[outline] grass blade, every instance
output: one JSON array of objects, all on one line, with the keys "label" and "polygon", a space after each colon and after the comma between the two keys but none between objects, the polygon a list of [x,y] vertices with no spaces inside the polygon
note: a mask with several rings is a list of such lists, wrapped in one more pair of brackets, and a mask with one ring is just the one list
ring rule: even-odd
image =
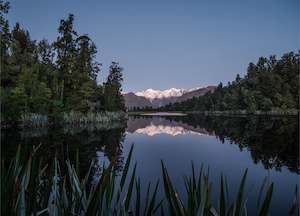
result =
[{"label": "grass blade", "polygon": [[219,210],[220,216],[225,216],[226,214],[226,204],[225,195],[224,184],[223,175],[221,175],[221,184],[220,182],[221,186],[220,190],[219,205]]},{"label": "grass blade", "polygon": [[272,196],[273,190],[273,183],[272,183],[269,188],[266,194],[266,196],[263,203],[261,208],[259,212],[259,216],[266,216],[268,215],[268,211],[269,209]]},{"label": "grass blade", "polygon": [[246,179],[248,171],[248,169],[246,169],[243,176],[240,184],[238,193],[236,198],[235,209],[235,216],[239,216],[240,212],[242,211],[243,203],[243,197],[245,186]]},{"label": "grass blade", "polygon": [[125,164],[121,179],[120,184],[120,186],[121,192],[124,186],[128,171],[132,155],[134,145],[132,145],[129,152],[128,157]]},{"label": "grass blade", "polygon": [[126,197],[125,202],[125,210],[128,211],[131,198],[132,194],[132,192],[134,184],[136,170],[137,164],[135,164],[131,178],[128,188]]}]

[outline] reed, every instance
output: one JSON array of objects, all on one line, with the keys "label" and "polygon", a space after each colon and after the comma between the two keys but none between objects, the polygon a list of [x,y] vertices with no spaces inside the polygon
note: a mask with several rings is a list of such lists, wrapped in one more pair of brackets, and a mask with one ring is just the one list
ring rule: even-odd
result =
[{"label": "reed", "polygon": [[45,115],[34,113],[24,113],[21,115],[20,126],[27,128],[41,128],[46,127],[52,124],[63,126],[82,126],[97,125],[98,128],[105,128],[112,124],[118,124],[126,120],[126,113],[121,111],[117,112],[100,112],[94,113],[90,112],[85,114],[80,112],[71,111],[69,112],[65,112],[58,115],[54,122],[49,122],[49,119],[47,115]]},{"label": "reed", "polygon": [[[209,173],[203,171],[203,165],[197,176],[193,163],[191,175],[184,178],[185,190],[187,199],[183,200],[176,190],[168,173],[166,166],[161,162],[164,196],[161,200],[158,196],[159,182],[157,182],[153,188],[149,182],[145,195],[142,192],[142,185],[140,179],[136,177],[136,172],[137,164],[131,169],[131,161],[133,150],[133,145],[131,148],[122,172],[119,176],[110,164],[108,167],[103,166],[99,177],[93,185],[89,181],[93,175],[93,169],[95,164],[92,160],[89,170],[81,180],[77,174],[80,173],[78,157],[74,166],[68,158],[65,162],[60,161],[56,155],[51,164],[43,162],[37,153],[40,147],[35,147],[27,160],[22,159],[21,148],[19,145],[16,153],[16,157],[11,161],[8,168],[2,160],[1,173],[1,211],[2,215],[124,215],[155,215],[159,214],[177,215],[181,216],[196,215],[202,216],[206,215],[221,216],[242,216],[247,215],[247,211],[245,188],[247,173],[247,169],[241,179],[237,195],[231,203],[228,198],[228,188],[226,178],[221,174],[220,182],[219,207],[214,206],[212,200],[212,184],[209,179]],[[256,215],[263,216],[268,215],[273,191],[273,183],[267,185],[265,180],[261,190],[266,187],[266,193],[258,195],[264,199],[258,198],[258,203],[259,209]],[[295,199],[292,205],[289,215],[295,214],[298,210],[298,199],[296,190],[295,195]]]},{"label": "reed", "polygon": [[63,113],[62,116],[61,122],[62,124],[73,125],[79,125],[98,124],[107,124],[115,122],[124,120],[125,118],[125,113],[123,112],[109,112],[89,113],[85,114],[78,112],[72,111],[67,113]]},{"label": "reed", "polygon": [[45,115],[34,113],[25,113],[21,115],[21,126],[24,127],[33,127],[35,128],[40,127],[44,127],[48,125],[48,117]]}]

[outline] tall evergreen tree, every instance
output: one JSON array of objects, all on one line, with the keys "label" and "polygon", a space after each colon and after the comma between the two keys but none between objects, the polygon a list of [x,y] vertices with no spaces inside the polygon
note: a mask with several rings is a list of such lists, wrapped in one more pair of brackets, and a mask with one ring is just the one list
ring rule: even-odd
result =
[{"label": "tall evergreen tree", "polygon": [[85,112],[90,111],[95,109],[95,102],[93,101],[93,97],[95,93],[94,89],[98,88],[96,80],[100,67],[99,69],[100,64],[95,60],[95,56],[97,52],[96,46],[86,34],[82,36],[78,37],[76,41],[78,45],[77,46],[76,67],[73,72],[72,81],[73,79],[73,84],[72,97],[70,98],[73,109],[78,111]]},{"label": "tall evergreen tree", "polygon": [[67,99],[72,90],[73,86],[72,77],[74,69],[75,71],[76,53],[76,40],[77,32],[73,29],[74,15],[69,13],[68,19],[60,21],[60,25],[58,31],[60,35],[54,44],[54,46],[57,52],[57,59],[56,63],[58,68],[59,74],[59,85],[60,85],[59,89],[60,99],[63,104],[69,104]]},{"label": "tall evergreen tree", "polygon": [[122,94],[121,95],[122,89],[122,85],[123,77],[122,72],[123,68],[120,67],[118,63],[114,62],[112,62],[107,80],[104,84],[104,93],[105,105],[105,109],[111,111],[121,110],[125,110],[124,100]]}]

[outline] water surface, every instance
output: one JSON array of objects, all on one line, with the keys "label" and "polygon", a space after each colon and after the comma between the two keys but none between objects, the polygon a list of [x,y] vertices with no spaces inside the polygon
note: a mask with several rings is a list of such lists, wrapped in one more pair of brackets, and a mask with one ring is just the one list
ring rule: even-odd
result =
[{"label": "water surface", "polygon": [[88,168],[91,160],[95,159],[100,164],[113,162],[117,170],[122,170],[130,147],[134,142],[134,149],[133,162],[138,162],[138,173],[144,186],[150,181],[154,183],[161,175],[160,160],[164,160],[179,193],[184,192],[183,175],[191,174],[191,160],[199,170],[202,163],[207,171],[209,167],[211,180],[214,186],[213,196],[217,197],[219,190],[219,184],[221,172],[227,176],[231,199],[235,195],[241,176],[247,167],[248,175],[246,192],[248,199],[248,206],[250,210],[250,215],[256,211],[256,198],[258,197],[259,189],[265,177],[275,184],[274,193],[272,200],[271,215],[286,215],[292,202],[294,190],[299,178],[298,148],[299,138],[299,130],[298,119],[293,117],[207,117],[199,115],[190,115],[186,116],[130,116],[126,126],[121,125],[112,129],[82,128],[45,129],[35,129],[19,131],[13,130],[3,130],[1,135],[2,157],[10,159],[14,155],[17,145],[21,144],[26,151],[30,151],[33,145],[43,144],[40,152],[44,157],[45,161],[51,160],[56,151],[63,157],[69,157],[74,158],[78,149],[82,175]]}]

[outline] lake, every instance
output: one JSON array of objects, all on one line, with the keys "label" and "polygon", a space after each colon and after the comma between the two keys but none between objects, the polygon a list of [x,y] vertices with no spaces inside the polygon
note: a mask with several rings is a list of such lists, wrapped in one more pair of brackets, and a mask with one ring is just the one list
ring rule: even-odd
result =
[{"label": "lake", "polygon": [[233,198],[237,191],[238,186],[244,171],[248,167],[248,174],[246,192],[248,200],[247,205],[251,213],[255,213],[257,208],[256,202],[262,182],[266,176],[270,182],[274,182],[274,190],[270,211],[271,215],[286,215],[292,203],[295,188],[298,183],[300,170],[298,160],[299,144],[299,126],[297,117],[252,116],[244,117],[215,117],[199,115],[175,116],[170,115],[166,116],[129,116],[126,124],[112,127],[110,129],[90,127],[86,128],[73,128],[47,129],[1,130],[2,158],[12,158],[19,143],[24,151],[30,151],[34,145],[42,144],[40,151],[46,161],[52,161],[54,153],[58,153],[62,157],[70,157],[74,159],[78,151],[82,175],[88,170],[91,160],[95,159],[99,165],[106,164],[113,162],[117,170],[122,170],[131,145],[134,144],[134,150],[132,162],[138,162],[137,172],[144,186],[150,181],[154,184],[156,180],[160,178],[161,174],[160,160],[164,161],[179,193],[183,193],[184,189],[183,176],[191,174],[191,161],[195,163],[196,170],[200,170],[201,165],[210,170],[210,179],[213,184],[213,197],[217,196],[219,192],[220,176],[222,172],[227,178],[230,192],[229,197]]}]

